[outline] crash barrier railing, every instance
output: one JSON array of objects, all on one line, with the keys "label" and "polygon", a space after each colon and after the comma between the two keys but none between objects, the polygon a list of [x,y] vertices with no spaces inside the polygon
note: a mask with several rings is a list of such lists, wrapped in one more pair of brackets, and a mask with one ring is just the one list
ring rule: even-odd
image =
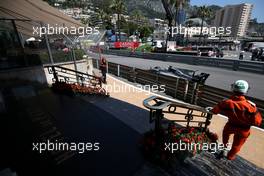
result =
[{"label": "crash barrier railing", "polygon": [[[210,86],[206,85],[207,86],[201,86],[199,91],[200,91],[197,102],[197,104],[205,107],[209,106],[213,106],[215,105],[222,100],[231,96],[232,94],[230,91],[224,90]],[[247,97],[250,101],[254,102],[257,106],[259,111],[261,112],[262,116],[264,116],[264,101],[256,98],[251,97]],[[262,123],[262,128],[264,128],[264,123]]]},{"label": "crash barrier railing", "polygon": [[[114,63],[108,61],[107,66],[107,72],[116,76],[121,77],[128,80],[129,81],[145,85],[154,86],[152,85],[158,86],[159,89],[164,89],[160,86],[164,86],[165,92],[166,94],[178,99],[183,100],[189,103],[196,104],[197,102],[200,84],[196,82],[192,82],[185,79],[175,77],[171,77],[158,74],[149,71],[127,66]],[[99,68],[99,60],[95,59],[93,59],[93,64],[95,68]]]},{"label": "crash barrier railing", "polygon": [[[202,84],[195,82],[185,80],[185,79],[157,74],[149,71],[127,66],[114,63],[108,62],[107,67],[108,73],[112,74],[116,76],[121,77],[129,81],[145,85],[159,85],[157,86],[165,85],[165,93],[170,96],[186,102],[204,107],[211,106],[215,105],[222,100],[229,97],[232,93],[229,91]],[[251,101],[255,103],[264,117],[264,101],[262,100],[251,97],[247,97]],[[93,58],[93,64],[95,68],[99,68],[99,60]],[[261,127],[264,128],[264,121]]]},{"label": "crash barrier railing", "polygon": [[[149,109],[149,122],[151,123],[155,122],[155,134],[157,141],[161,141],[161,130],[164,124],[169,126],[171,123],[175,124],[175,122],[183,125],[187,127],[199,127],[202,131],[206,131],[208,126],[210,123],[212,118],[212,114],[207,111],[203,108],[195,105],[188,104],[177,102],[173,102],[166,99],[155,96],[151,96],[143,101],[143,105],[147,108]],[[164,118],[166,114],[169,114],[178,115],[174,117],[176,118],[164,119]]]},{"label": "crash barrier railing", "polygon": [[[162,98],[155,96],[151,96],[143,101],[143,105],[150,110],[149,121],[150,123],[155,122],[155,132],[158,142],[159,140],[160,133],[163,124],[168,124],[178,122],[176,123],[181,123],[182,125],[186,125],[186,127],[198,127],[205,131],[207,130],[208,124],[209,126],[212,118],[212,114],[207,112],[204,108],[194,105],[187,104],[176,102],[169,101],[163,98]],[[170,114],[177,115],[176,118],[172,118],[164,120],[165,114]]]},{"label": "crash barrier railing", "polygon": [[101,79],[95,76],[85,73],[77,71],[63,67],[59,66],[46,66],[48,69],[49,74],[53,74],[53,78],[52,81],[55,82],[59,82],[74,83],[78,83],[84,86],[90,86],[94,87],[99,86],[101,87],[102,83],[101,84]]},{"label": "crash barrier railing", "polygon": [[177,102],[178,101],[170,101],[166,99],[156,96],[151,96],[143,101],[143,105],[150,110],[149,122],[151,123],[151,122],[155,121],[158,123],[155,123],[155,127],[159,128],[160,127],[160,123],[163,117],[165,116],[162,114],[178,114],[177,119],[173,118],[169,120],[175,122],[185,123],[186,127],[199,127],[203,129],[205,131],[210,123],[211,118],[212,120],[212,114],[208,112],[205,108],[200,107],[200,106]]},{"label": "crash barrier railing", "polygon": [[[146,59],[159,60],[171,62],[175,62],[188,64],[195,65],[201,65],[206,66],[223,68],[238,71],[242,71],[255,73],[264,74],[264,62],[250,61],[237,60],[218,58],[214,58],[199,56],[191,56],[174,54],[158,53],[133,52],[121,50],[100,50],[105,54],[112,54],[120,56],[133,57],[143,58]],[[97,50],[93,48],[92,51],[97,52],[98,48]]]},{"label": "crash barrier railing", "polygon": [[59,66],[51,65],[53,66],[45,66],[48,70],[49,74],[53,75],[52,81],[53,83],[53,87],[55,90],[66,91],[70,93],[95,94],[106,95],[108,95],[108,93],[102,87],[102,83],[101,78],[96,76],[90,75],[89,74],[74,70]]}]

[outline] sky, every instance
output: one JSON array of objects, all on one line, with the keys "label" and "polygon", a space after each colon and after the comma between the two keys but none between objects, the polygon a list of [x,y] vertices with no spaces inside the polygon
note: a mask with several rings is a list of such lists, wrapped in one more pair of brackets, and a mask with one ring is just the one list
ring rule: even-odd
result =
[{"label": "sky", "polygon": [[222,6],[234,4],[248,3],[253,4],[253,9],[251,17],[253,20],[253,18],[257,18],[257,21],[263,23],[264,21],[264,0],[190,0],[191,5],[199,5],[197,6],[206,5],[217,5]]}]

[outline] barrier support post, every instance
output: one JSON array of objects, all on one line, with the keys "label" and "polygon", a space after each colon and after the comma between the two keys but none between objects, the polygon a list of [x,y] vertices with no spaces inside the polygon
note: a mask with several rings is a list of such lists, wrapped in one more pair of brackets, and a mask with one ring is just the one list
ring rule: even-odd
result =
[{"label": "barrier support post", "polygon": [[119,78],[120,74],[120,65],[117,65],[117,75]]}]

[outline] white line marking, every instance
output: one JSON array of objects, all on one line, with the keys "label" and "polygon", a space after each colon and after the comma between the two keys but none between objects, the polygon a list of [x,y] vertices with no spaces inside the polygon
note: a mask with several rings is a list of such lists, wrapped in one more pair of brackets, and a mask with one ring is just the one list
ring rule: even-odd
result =
[{"label": "white line marking", "polygon": [[[166,99],[172,101],[180,102],[182,103],[189,104],[182,101],[175,99],[170,98],[165,96],[154,93],[141,88],[135,86],[125,82],[116,78],[111,75],[107,74],[107,76],[108,76],[115,80],[119,82],[127,85],[141,91],[146,92],[149,94],[150,94]],[[256,129],[264,132],[264,129],[254,126],[250,127],[253,128],[255,128]],[[217,115],[225,119],[229,119],[225,116],[220,114]]]}]

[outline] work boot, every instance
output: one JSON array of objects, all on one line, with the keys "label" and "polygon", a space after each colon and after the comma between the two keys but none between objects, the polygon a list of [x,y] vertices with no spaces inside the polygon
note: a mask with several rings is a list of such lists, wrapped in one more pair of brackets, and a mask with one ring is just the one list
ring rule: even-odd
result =
[{"label": "work boot", "polygon": [[220,160],[220,159],[228,157],[227,156],[228,151],[225,149],[220,151],[219,151],[215,153],[215,155],[216,159]]}]

